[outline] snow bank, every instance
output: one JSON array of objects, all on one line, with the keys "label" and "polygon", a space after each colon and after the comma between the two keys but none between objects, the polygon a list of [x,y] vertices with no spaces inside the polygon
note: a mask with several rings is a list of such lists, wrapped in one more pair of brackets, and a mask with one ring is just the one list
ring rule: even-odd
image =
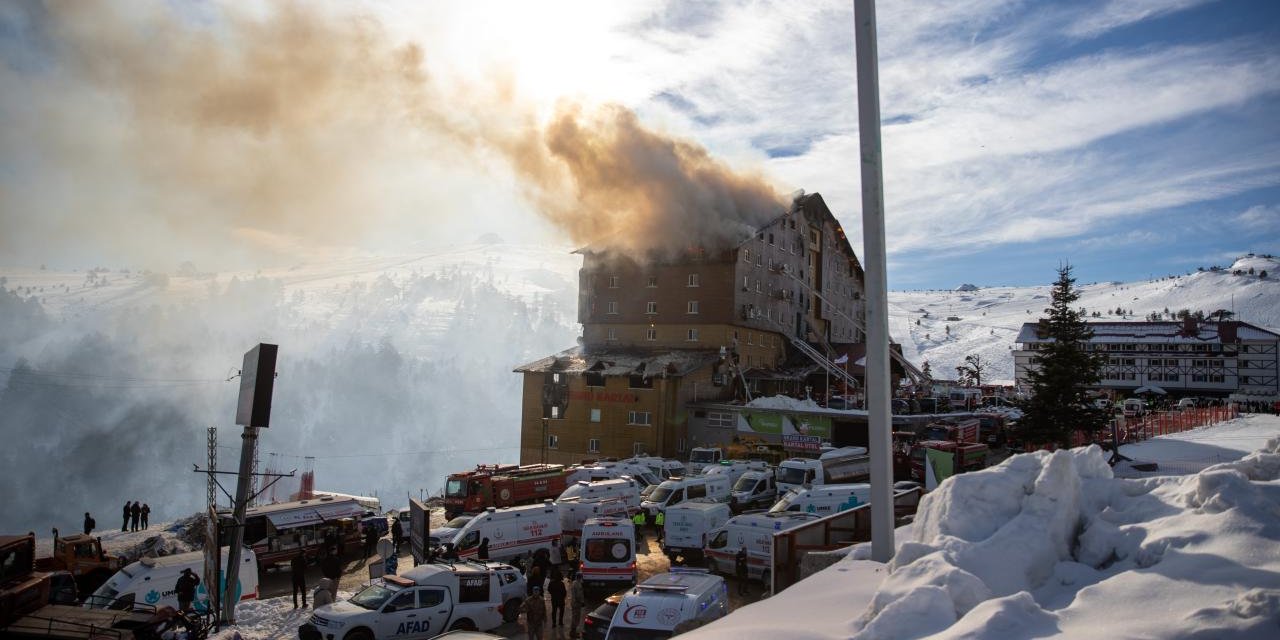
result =
[{"label": "snow bank", "polygon": [[770,396],[755,398],[746,404],[746,406],[758,408],[776,409],[783,410],[806,410],[821,409],[820,405],[811,399],[798,399],[787,396]]}]

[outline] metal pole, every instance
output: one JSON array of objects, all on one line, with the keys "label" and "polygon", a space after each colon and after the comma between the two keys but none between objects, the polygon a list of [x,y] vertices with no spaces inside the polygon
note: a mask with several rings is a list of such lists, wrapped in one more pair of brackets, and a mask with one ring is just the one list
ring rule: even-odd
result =
[{"label": "metal pole", "polygon": [[874,0],[855,0],[855,34],[861,167],[862,208],[867,302],[866,306],[867,326],[866,383],[871,473],[872,559],[887,563],[894,555],[893,503],[892,480],[887,287],[882,165],[878,92],[878,66]]},{"label": "metal pole", "polygon": [[[240,595],[236,593],[239,582],[238,576],[241,560],[241,548],[243,544],[245,516],[252,474],[251,469],[256,447],[257,427],[245,426],[242,435],[242,447],[233,516],[234,521],[232,533],[230,537],[228,559],[225,575],[226,579],[223,601],[223,623],[231,625],[235,624],[234,611]],[[218,588],[213,585],[206,585],[206,590]]]}]

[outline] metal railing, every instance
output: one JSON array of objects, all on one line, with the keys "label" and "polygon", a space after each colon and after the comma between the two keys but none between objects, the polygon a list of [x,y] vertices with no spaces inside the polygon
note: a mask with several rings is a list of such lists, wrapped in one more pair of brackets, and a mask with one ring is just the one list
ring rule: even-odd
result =
[{"label": "metal railing", "polygon": [[[849,546],[856,543],[869,541],[871,537],[871,517],[870,504],[866,503],[848,510],[829,515],[785,531],[772,534],[773,547],[770,561],[771,593],[775,594],[800,580],[800,562],[805,554],[815,551],[830,551]],[[894,492],[895,520],[915,515],[924,489],[917,487],[909,490]]]}]

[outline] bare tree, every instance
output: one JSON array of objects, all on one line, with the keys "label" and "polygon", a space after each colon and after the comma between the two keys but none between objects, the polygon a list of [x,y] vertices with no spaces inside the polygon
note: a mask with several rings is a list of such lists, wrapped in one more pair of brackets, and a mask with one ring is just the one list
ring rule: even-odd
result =
[{"label": "bare tree", "polygon": [[963,363],[956,368],[959,380],[963,385],[970,387],[981,387],[983,373],[987,367],[987,363],[984,363],[979,354],[970,354],[964,358]]}]

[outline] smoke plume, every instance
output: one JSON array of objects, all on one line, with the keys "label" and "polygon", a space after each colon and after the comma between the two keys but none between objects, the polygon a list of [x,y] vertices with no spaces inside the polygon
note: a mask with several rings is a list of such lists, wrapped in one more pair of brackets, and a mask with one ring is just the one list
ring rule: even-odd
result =
[{"label": "smoke plume", "polygon": [[457,219],[457,192],[482,187],[497,165],[509,167],[529,204],[577,242],[641,253],[735,240],[783,210],[778,194],[761,175],[736,172],[699,145],[646,128],[626,107],[563,105],[545,119],[499,79],[440,80],[427,43],[399,42],[372,16],[331,14],[314,5],[274,4],[259,14],[230,5],[200,16],[185,15],[172,5],[126,7],[59,1],[0,17],[0,21],[21,23],[9,31],[24,34],[22,56],[6,54],[0,110],[19,125],[3,135],[5,164],[24,168],[9,186],[0,177],[0,223],[25,231],[0,238],[0,250],[18,255],[35,239],[47,244],[95,243],[123,255],[155,258],[149,266],[170,267],[182,258],[224,257],[228,245],[270,255],[338,245],[369,237],[435,231]]}]

